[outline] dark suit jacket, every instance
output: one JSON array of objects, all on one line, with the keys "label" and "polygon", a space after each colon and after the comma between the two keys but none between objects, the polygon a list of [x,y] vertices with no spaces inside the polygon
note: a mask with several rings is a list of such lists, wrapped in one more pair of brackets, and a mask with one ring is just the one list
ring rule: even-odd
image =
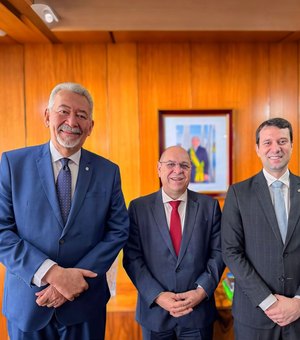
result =
[{"label": "dark suit jacket", "polygon": [[35,292],[43,289],[32,285],[33,276],[42,263],[49,257],[63,267],[75,267],[88,269],[97,272],[99,277],[88,280],[91,287],[72,302],[67,302],[56,310],[55,314],[62,324],[69,325],[85,321],[92,317],[100,317],[109,298],[109,292],[106,280],[106,273],[128,237],[129,221],[121,190],[119,170],[117,166],[101,157],[82,149],[77,183],[68,220],[64,227],[56,194],[49,144],[47,144],[3,153],[0,168],[0,259],[7,269],[3,302],[3,314],[22,331],[33,331],[45,326],[53,316],[54,308],[40,307],[36,304]]},{"label": "dark suit jacket", "polygon": [[[172,329],[177,323],[185,327],[194,328],[206,327],[214,321],[216,314],[214,298],[214,291],[217,286],[223,271],[224,266],[221,255],[220,232],[220,222],[221,214],[218,202],[210,197],[193,192],[188,190],[188,200],[181,248],[178,259],[174,251],[167,224],[161,191],[152,194],[132,201],[129,208],[130,222],[130,234],[128,242],[124,249],[124,266],[129,276],[138,290],[138,300],[136,312],[137,321],[148,330],[158,331]],[[192,313],[179,318],[174,318],[166,311],[153,302],[160,292],[166,291],[177,292],[183,292],[194,289],[199,285],[203,286],[209,297],[196,307]]]},{"label": "dark suit jacket", "polygon": [[[232,185],[228,190],[222,217],[222,244],[224,261],[235,276],[235,288],[233,304],[233,313],[235,318],[246,325],[261,328],[270,328],[275,325],[258,306],[270,294],[275,293],[290,297],[300,294],[300,178],[290,173],[290,207],[287,236],[285,244],[283,244],[280,233],[266,180],[262,171],[255,176],[245,181]],[[297,323],[299,328],[299,319]]]}]

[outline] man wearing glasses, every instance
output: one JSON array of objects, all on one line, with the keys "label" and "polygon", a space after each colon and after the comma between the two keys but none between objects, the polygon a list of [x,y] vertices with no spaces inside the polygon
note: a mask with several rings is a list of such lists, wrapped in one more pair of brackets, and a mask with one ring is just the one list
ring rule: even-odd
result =
[{"label": "man wearing glasses", "polygon": [[136,199],[130,203],[129,209],[130,219],[130,234],[128,242],[124,250],[124,266],[129,276],[138,290],[138,302],[136,312],[136,318],[142,327],[144,340],[157,339],[172,340],[170,339],[208,340],[212,339],[213,325],[216,315],[214,293],[224,269],[221,252],[220,237],[220,224],[221,212],[218,202],[210,197],[188,190],[191,173],[191,162],[187,151],[180,147],[174,146],[164,150],[158,163],[158,173],[162,186],[160,190],[147,196]]}]

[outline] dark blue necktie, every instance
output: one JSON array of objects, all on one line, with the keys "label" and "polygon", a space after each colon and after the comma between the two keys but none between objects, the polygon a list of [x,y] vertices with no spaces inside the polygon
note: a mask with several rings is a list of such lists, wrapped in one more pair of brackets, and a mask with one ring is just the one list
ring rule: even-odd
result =
[{"label": "dark blue necktie", "polygon": [[66,223],[70,209],[71,205],[71,173],[70,169],[68,165],[69,159],[67,158],[63,158],[61,159],[60,159],[62,166],[57,178],[56,186],[59,203],[64,223]]}]

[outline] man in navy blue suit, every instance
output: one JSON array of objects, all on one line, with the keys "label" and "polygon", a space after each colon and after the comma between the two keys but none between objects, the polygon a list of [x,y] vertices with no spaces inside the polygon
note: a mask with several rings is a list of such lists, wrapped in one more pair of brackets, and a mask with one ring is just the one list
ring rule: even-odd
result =
[{"label": "man in navy blue suit", "polygon": [[[191,191],[187,189],[190,180],[191,170],[191,162],[187,151],[177,146],[166,149],[158,163],[158,173],[163,187],[159,191],[132,201],[129,208],[130,224],[130,233],[128,241],[124,249],[124,266],[129,276],[138,290],[138,302],[136,310],[136,318],[142,327],[144,340],[156,339],[171,340],[177,339],[202,340],[212,340],[213,325],[216,315],[214,292],[218,284],[224,268],[221,252],[220,227],[221,212],[218,201],[208,196]],[[178,207],[177,221],[174,226],[179,227],[179,238],[173,236],[172,227],[173,204]]]},{"label": "man in navy blue suit", "polygon": [[[92,117],[93,101],[88,91],[79,84],[63,83],[57,85],[52,91],[44,118],[46,126],[50,129],[50,143],[3,153],[0,168],[0,259],[7,269],[3,302],[3,313],[7,317],[10,340],[43,340],[66,339],[79,340],[104,339],[106,312],[106,304],[110,296],[106,278],[106,273],[127,239],[129,222],[121,188],[119,168],[111,162],[82,148],[85,141],[92,131],[94,123]],[[71,208],[64,220],[56,189],[56,184],[62,165],[61,158],[67,158],[67,171],[71,171],[70,186]]]}]

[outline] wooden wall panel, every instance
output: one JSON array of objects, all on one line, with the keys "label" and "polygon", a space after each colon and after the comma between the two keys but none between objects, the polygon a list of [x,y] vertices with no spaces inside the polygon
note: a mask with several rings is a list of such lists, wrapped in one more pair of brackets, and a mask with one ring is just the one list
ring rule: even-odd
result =
[{"label": "wooden wall panel", "polygon": [[140,161],[139,156],[140,152],[139,133],[138,100],[137,75],[137,49],[135,44],[109,44],[108,49],[108,124],[109,155],[110,159],[120,165],[122,178],[122,187],[127,203],[131,200],[139,195],[141,177],[136,175],[140,173]]},{"label": "wooden wall panel", "polygon": [[156,167],[159,156],[158,129],[158,111],[161,109],[187,109],[192,107],[191,98],[190,51],[189,44],[142,44],[138,46],[138,70],[139,108],[140,130],[140,137],[141,185],[141,194],[146,194],[154,191],[159,188],[159,184]]},{"label": "wooden wall panel", "polygon": [[296,43],[289,44],[270,44],[270,68],[269,72],[270,82],[270,109],[272,117],[278,117],[279,116],[285,118],[290,121],[293,127],[294,137],[293,153],[290,165],[290,169],[296,174],[299,174],[299,95],[298,91],[299,87],[299,74],[297,70],[299,63],[298,47]]},{"label": "wooden wall panel", "polygon": [[80,83],[89,89],[94,99],[95,104],[94,111],[94,116],[95,125],[92,133],[86,142],[85,147],[97,153],[107,156],[109,144],[107,129],[107,111],[106,58],[106,46],[99,44],[67,44],[63,45],[37,44],[37,45],[25,45],[25,81],[27,126],[27,145],[32,145],[48,141],[49,137],[49,131],[43,125],[42,117],[47,104],[50,92],[57,83],[68,81],[76,82]]},{"label": "wooden wall panel", "polygon": [[24,91],[23,56],[23,47],[18,45],[2,45],[0,48],[0,89],[1,87],[0,96],[0,124],[1,128],[0,141],[0,154],[4,151],[24,146],[26,124],[24,112]]},{"label": "wooden wall panel", "polygon": [[[268,103],[268,66],[268,48],[266,45],[254,44],[194,44],[192,47],[192,73],[193,107],[204,108],[228,108],[233,109],[232,126],[233,124],[232,155],[233,160],[232,169],[232,181],[235,182],[247,178],[259,170],[259,163],[255,151],[255,130],[261,120],[266,117],[265,109]],[[261,82],[256,82],[258,76]]]}]

